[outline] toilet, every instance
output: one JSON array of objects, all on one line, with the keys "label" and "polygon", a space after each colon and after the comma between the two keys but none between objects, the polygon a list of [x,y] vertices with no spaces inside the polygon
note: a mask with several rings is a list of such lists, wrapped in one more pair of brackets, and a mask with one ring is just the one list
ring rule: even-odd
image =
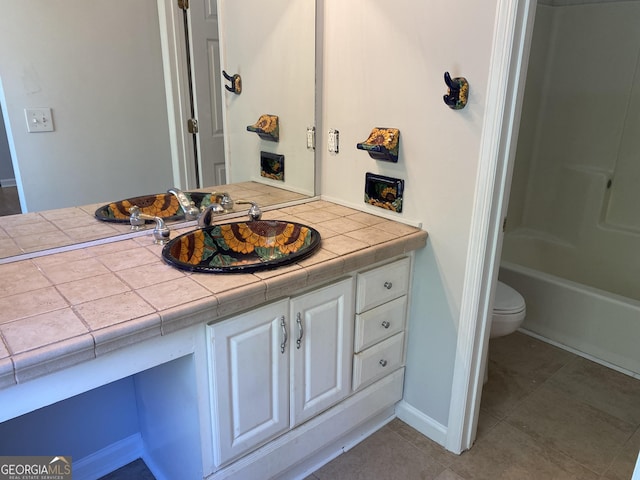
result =
[{"label": "toilet", "polygon": [[[526,315],[526,306],[525,301],[521,294],[511,287],[499,281],[498,280],[496,287],[490,332],[490,339],[505,336],[514,332],[522,325]],[[487,358],[484,374],[484,383],[486,384],[488,380],[488,372],[489,362]]]},{"label": "toilet", "polygon": [[504,336],[514,332],[522,325],[526,315],[526,306],[525,301],[521,294],[511,287],[498,280],[496,287],[490,333],[490,338],[494,338]]}]

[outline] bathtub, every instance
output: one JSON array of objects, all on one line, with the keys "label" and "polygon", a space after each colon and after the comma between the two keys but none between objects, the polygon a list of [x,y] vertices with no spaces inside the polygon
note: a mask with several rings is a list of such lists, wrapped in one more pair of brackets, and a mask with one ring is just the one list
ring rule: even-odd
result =
[{"label": "bathtub", "polygon": [[637,378],[640,378],[640,301],[581,284],[514,263],[502,260],[499,276],[500,280],[518,290],[526,300],[527,315],[522,328],[550,342]]}]

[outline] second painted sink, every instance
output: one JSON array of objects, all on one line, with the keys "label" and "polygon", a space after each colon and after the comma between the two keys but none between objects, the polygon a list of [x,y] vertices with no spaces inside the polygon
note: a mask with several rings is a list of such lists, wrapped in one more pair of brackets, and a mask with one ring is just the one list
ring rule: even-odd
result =
[{"label": "second painted sink", "polygon": [[245,273],[276,268],[280,266],[293,263],[310,255],[320,246],[321,238],[317,230],[299,223],[274,220],[258,220],[226,223],[195,230],[179,236],[172,240],[163,248],[162,255],[166,263],[181,269],[194,272],[221,273]]},{"label": "second painted sink", "polygon": [[[123,200],[104,205],[97,209],[94,216],[99,220],[108,222],[127,223],[130,221],[130,215],[129,208],[135,205],[139,207],[141,213],[161,218],[167,221],[175,221],[184,219],[184,214],[176,197],[169,193],[148,195]],[[196,207],[199,208],[208,206],[212,200],[212,194],[199,192],[184,192],[188,199],[194,202]]]}]

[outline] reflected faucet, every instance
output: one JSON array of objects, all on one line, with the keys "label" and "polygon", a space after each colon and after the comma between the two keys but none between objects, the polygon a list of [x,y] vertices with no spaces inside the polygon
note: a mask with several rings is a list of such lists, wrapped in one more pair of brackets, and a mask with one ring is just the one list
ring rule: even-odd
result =
[{"label": "reflected faucet", "polygon": [[232,210],[234,205],[234,202],[231,197],[227,192],[212,192],[211,195],[219,205],[223,208],[226,213]]},{"label": "reflected faucet", "polygon": [[198,218],[200,213],[194,202],[190,200],[182,191],[177,188],[172,188],[167,191],[167,193],[172,194],[176,197],[185,215],[185,220],[194,220]]}]

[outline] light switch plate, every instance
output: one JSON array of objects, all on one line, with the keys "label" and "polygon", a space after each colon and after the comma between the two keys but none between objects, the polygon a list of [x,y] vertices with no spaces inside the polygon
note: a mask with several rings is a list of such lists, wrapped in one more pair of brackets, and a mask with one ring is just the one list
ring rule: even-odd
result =
[{"label": "light switch plate", "polygon": [[54,131],[54,125],[53,125],[51,108],[25,108],[25,116],[27,124],[27,130],[29,133],[46,132]]}]

